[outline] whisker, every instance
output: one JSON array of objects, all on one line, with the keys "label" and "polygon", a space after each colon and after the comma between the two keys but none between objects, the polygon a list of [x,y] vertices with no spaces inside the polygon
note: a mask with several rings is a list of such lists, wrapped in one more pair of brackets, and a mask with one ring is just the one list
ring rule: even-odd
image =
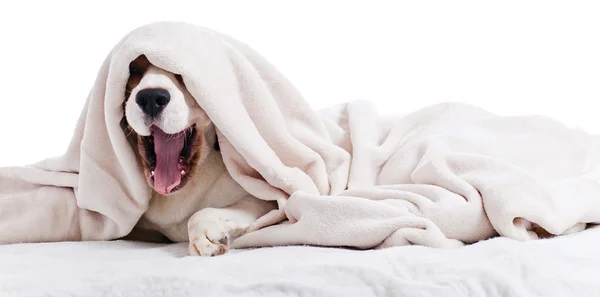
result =
[{"label": "whisker", "polygon": [[185,137],[186,133],[186,130],[184,130],[174,134],[170,134],[168,138],[167,137],[167,141],[169,141],[176,138],[183,137],[181,136]]},{"label": "whisker", "polygon": [[173,139],[174,139],[177,134],[170,134],[167,139],[167,142],[172,140]]},{"label": "whisker", "polygon": [[128,137],[132,135],[135,131],[129,126],[127,126],[126,130],[130,131],[126,134],[126,137]]}]

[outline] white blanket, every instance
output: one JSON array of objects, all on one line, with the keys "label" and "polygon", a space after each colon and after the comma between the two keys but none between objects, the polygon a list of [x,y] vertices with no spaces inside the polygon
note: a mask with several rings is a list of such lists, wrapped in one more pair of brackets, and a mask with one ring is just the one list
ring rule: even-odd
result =
[{"label": "white blanket", "polygon": [[72,240],[108,240],[127,235],[148,207],[150,192],[121,124],[123,103],[129,63],[142,53],[155,65],[182,76],[187,88],[215,124],[225,165],[235,181],[259,199],[278,201],[278,209],[261,218],[246,234],[233,243],[236,248],[296,244],[376,248],[414,244],[434,247],[455,247],[500,235],[521,240],[581,231],[591,222],[600,222],[600,185],[594,171],[600,159],[600,138],[564,126],[554,120],[535,116],[501,117],[475,107],[456,103],[439,104],[409,113],[399,110],[397,116],[384,118],[368,102],[356,101],[319,112],[312,109],[289,81],[261,56],[239,41],[214,31],[183,23],[155,23],[134,30],[116,45],[101,68],[76,128],[70,148],[64,156],[46,160],[32,166],[0,169],[0,243]]},{"label": "white blanket", "polygon": [[283,247],[238,251],[218,257],[204,258],[187,256],[187,244],[158,245],[124,242],[28,244],[0,247],[0,297],[63,297],[67,296],[112,297],[160,296],[165,297],[229,297],[272,296],[377,297],[424,296],[462,297],[467,296],[490,297],[587,297],[600,296],[600,254],[598,248],[600,241],[600,230],[591,229],[580,233],[554,239],[531,241],[524,243],[504,238],[498,238],[457,249],[434,249],[418,246],[399,247],[374,251],[354,251],[337,249],[302,247]]}]

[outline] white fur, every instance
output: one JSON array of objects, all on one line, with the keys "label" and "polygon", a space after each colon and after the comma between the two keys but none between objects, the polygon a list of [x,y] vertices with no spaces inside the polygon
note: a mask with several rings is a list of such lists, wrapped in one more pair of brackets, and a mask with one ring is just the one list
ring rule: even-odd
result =
[{"label": "white fur", "polygon": [[[197,118],[207,118],[205,113],[199,108],[190,108],[195,101],[186,89],[181,87],[174,74],[153,66],[150,66],[140,82],[132,91],[130,97],[126,104],[126,115],[129,125],[139,134],[145,136],[150,135],[150,126],[155,125],[165,132],[170,134],[174,134],[180,132],[189,127],[192,122]],[[170,94],[170,101],[156,120],[152,121],[148,119],[134,99],[138,92],[149,88],[161,88],[167,90]]]},{"label": "white fur", "polygon": [[[228,251],[230,242],[244,233],[251,224],[274,207],[272,204],[249,195],[241,186],[229,187],[226,192],[206,198],[206,192],[213,183],[235,184],[226,170],[219,152],[211,152],[208,143],[215,138],[205,135],[208,141],[204,141],[198,167],[185,187],[169,196],[165,196],[155,193],[149,208],[137,225],[137,234],[132,236],[149,239],[152,235],[144,234],[145,230],[157,230],[174,241],[190,241],[189,248],[190,255],[211,256],[219,255]],[[173,74],[151,65],[140,82],[132,91],[126,105],[125,113],[129,124],[137,134],[146,136],[151,134],[150,125],[156,125],[169,134],[178,133],[195,123],[200,130],[206,134],[214,132],[208,117],[184,86],[179,83]],[[148,88],[162,88],[170,92],[171,100],[156,121],[149,121],[134,99],[138,92]],[[195,180],[212,181],[212,183],[199,183]]]}]

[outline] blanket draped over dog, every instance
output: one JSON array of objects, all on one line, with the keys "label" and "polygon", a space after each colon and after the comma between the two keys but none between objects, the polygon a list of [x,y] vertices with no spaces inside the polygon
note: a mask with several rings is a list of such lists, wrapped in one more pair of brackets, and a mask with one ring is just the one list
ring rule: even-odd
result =
[{"label": "blanket draped over dog", "polygon": [[140,27],[123,38],[108,55],[90,92],[68,149],[64,155],[28,166],[0,169],[0,243],[72,240],[110,240],[129,234],[148,206],[152,191],[146,183],[139,163],[122,127],[123,105],[129,63],[143,53],[155,65],[171,72],[181,74],[188,89],[215,124],[224,162],[235,181],[259,199],[277,201],[278,208],[258,220],[247,233],[233,243],[236,248],[296,244],[376,248],[412,244],[440,247],[455,247],[500,235],[520,240],[577,232],[600,220],[600,187],[599,180],[600,142],[598,137],[567,127],[552,119],[536,116],[500,117],[476,107],[457,103],[438,104],[409,112],[398,109],[398,116],[382,117],[369,102],[357,101],[318,111],[313,109],[289,81],[261,56],[244,44],[223,34],[190,24],[163,22]]}]

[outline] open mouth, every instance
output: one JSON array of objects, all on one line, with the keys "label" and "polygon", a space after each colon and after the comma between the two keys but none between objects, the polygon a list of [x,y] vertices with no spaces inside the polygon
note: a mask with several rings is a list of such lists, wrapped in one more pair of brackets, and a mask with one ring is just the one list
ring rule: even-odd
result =
[{"label": "open mouth", "polygon": [[141,137],[145,155],[146,163],[149,169],[148,180],[149,184],[159,193],[165,195],[170,194],[180,189],[184,186],[189,176],[191,165],[192,153],[196,136],[196,124],[176,134],[170,134],[166,133],[156,126],[151,127],[151,135]]}]

